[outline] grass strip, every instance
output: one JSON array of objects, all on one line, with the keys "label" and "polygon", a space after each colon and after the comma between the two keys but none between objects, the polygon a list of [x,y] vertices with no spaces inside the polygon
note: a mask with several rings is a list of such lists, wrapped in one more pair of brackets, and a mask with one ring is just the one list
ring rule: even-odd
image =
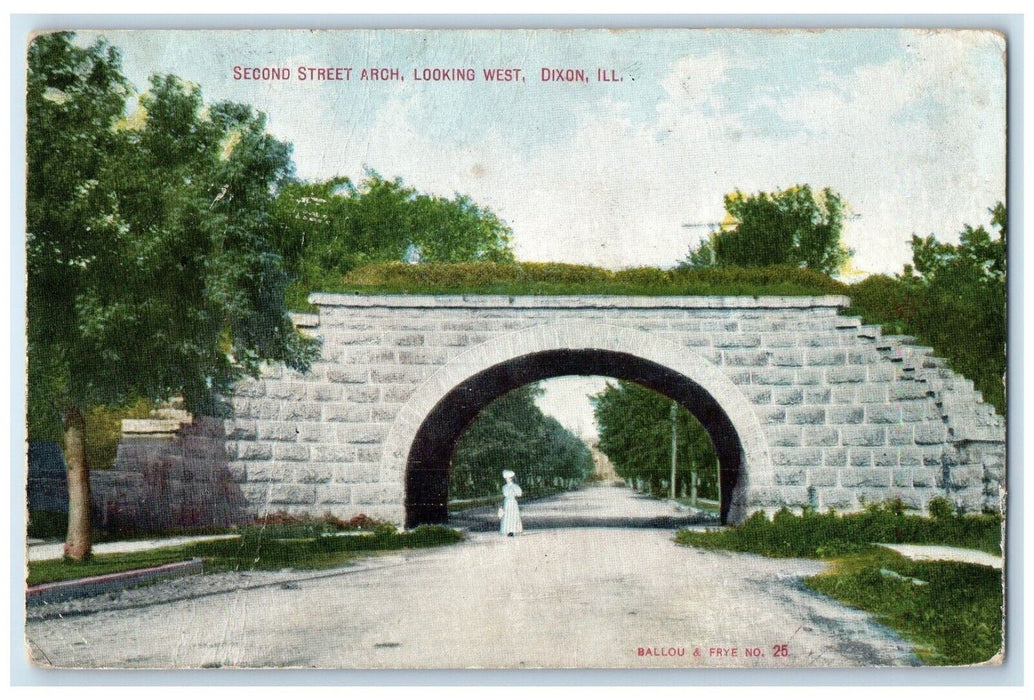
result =
[{"label": "grass strip", "polygon": [[1003,601],[1002,572],[990,567],[954,562],[914,562],[887,548],[873,546],[875,542],[926,544],[975,549],[1001,555],[1001,519],[995,515],[923,517],[904,514],[896,504],[884,504],[855,514],[807,513],[798,516],[783,509],[771,519],[759,512],[739,526],[704,532],[683,530],[676,534],[678,544],[780,557],[817,558],[831,560],[830,570],[804,580],[806,586],[869,613],[913,643],[918,658],[930,665],[964,665],[985,662],[1002,648]]},{"label": "grass strip", "polygon": [[895,630],[914,645],[917,656],[925,663],[932,665],[969,665],[987,661],[1002,649],[1003,594],[1001,572],[990,567],[954,562],[915,562],[884,548],[875,547],[865,552],[847,555],[837,560],[829,571],[804,579],[805,586],[872,614],[879,622]]},{"label": "grass strip", "polygon": [[82,563],[67,562],[60,559],[30,562],[27,583],[33,585],[127,571],[197,558],[204,559],[206,572],[225,571],[299,569],[325,569],[343,565],[360,553],[413,548],[437,547],[458,542],[463,538],[459,532],[442,526],[423,526],[399,534],[391,527],[360,535],[330,536],[282,537],[295,534],[276,527],[250,527],[243,530],[240,538],[202,542],[141,552],[97,555]]},{"label": "grass strip", "polygon": [[29,562],[28,567],[27,585],[32,586],[47,583],[85,578],[159,566],[191,559],[185,547],[179,546],[139,552],[99,555],[95,555],[85,562],[79,563],[57,559]]}]

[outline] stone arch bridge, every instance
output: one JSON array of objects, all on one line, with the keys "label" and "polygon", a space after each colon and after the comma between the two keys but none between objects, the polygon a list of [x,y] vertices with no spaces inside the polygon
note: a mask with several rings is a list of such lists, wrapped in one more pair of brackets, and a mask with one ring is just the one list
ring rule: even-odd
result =
[{"label": "stone arch bridge", "polygon": [[272,367],[259,379],[240,384],[232,399],[233,417],[216,425],[214,434],[225,443],[224,491],[246,517],[280,511],[347,518],[360,513],[409,525],[446,520],[449,463],[456,441],[481,409],[503,393],[528,382],[563,375],[602,375],[636,381],[671,397],[692,412],[708,431],[719,455],[723,522],[740,522],[752,512],[783,507],[855,510],[865,504],[899,497],[909,508],[922,509],[935,496],[947,496],[966,511],[1000,507],[1004,489],[1005,424],[968,381],[923,349],[841,313],[850,303],[845,297],[369,296],[319,293],[310,297],[319,313],[295,318],[302,331],[323,339],[322,357],[306,375]]}]

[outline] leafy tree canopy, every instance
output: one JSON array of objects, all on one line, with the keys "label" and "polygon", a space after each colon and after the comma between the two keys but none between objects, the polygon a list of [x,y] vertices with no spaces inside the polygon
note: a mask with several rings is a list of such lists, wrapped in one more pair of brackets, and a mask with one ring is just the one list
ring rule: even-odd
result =
[{"label": "leafy tree canopy", "polygon": [[973,285],[994,286],[1005,281],[1006,267],[1007,211],[1003,203],[999,202],[989,210],[991,217],[991,226],[998,231],[993,237],[982,225],[976,228],[966,224],[960,236],[960,243],[956,245],[940,242],[932,235],[923,238],[912,236],[913,264],[905,267],[903,278],[915,276],[929,284],[951,288],[961,284],[967,286]]},{"label": "leafy tree canopy", "polygon": [[[608,383],[604,390],[593,398],[594,412],[600,433],[599,449],[610,458],[619,476],[643,481],[660,494],[662,483],[671,479],[671,399],[632,382]],[[696,473],[701,497],[715,500],[719,498],[717,457],[706,430],[684,407],[678,406],[675,417],[676,439],[676,484],[689,485],[692,473]]]},{"label": "leafy tree canopy", "polygon": [[344,176],[314,183],[294,182],[282,189],[274,204],[274,242],[297,281],[291,295],[292,305],[303,305],[308,292],[339,286],[341,277],[352,270],[371,263],[393,261],[436,263],[475,262],[512,262],[511,229],[490,210],[476,204],[468,196],[457,194],[451,199],[419,193],[396,178],[389,181],[373,171],[367,171],[365,178],[357,185]]},{"label": "leafy tree canopy", "polygon": [[282,361],[302,369],[313,356],[313,345],[296,334],[282,302],[287,278],[276,253],[269,244],[269,209],[279,186],[291,175],[290,147],[265,133],[264,117],[243,105],[226,103],[204,106],[200,89],[173,76],[154,76],[134,115],[123,118],[129,89],[120,72],[118,51],[102,42],[85,49],[74,45],[71,34],[42,35],[31,45],[28,102],[28,307],[30,362],[45,365],[65,400],[75,403],[118,404],[141,396],[161,400],[181,393],[192,411],[213,410],[215,395],[243,376],[256,373],[262,360]]},{"label": "leafy tree canopy", "polygon": [[1004,379],[1006,368],[1007,314],[1006,264],[1007,214],[1005,206],[999,202],[990,210],[992,233],[982,227],[965,226],[957,245],[938,241],[934,236],[912,238],[913,261],[899,277],[873,276],[853,286],[851,292],[853,304],[865,312],[868,320],[882,323],[894,331],[916,336],[921,343],[932,346],[937,355],[947,358],[952,368],[972,380],[987,400],[1003,415],[1006,411]]},{"label": "leafy tree canopy", "polygon": [[215,412],[218,396],[243,375],[256,374],[262,361],[279,361],[303,370],[315,356],[316,345],[298,334],[287,314],[283,295],[288,280],[276,251],[269,244],[269,210],[278,189],[291,175],[290,147],[265,133],[264,117],[247,106],[226,102],[205,106],[199,87],[172,76],[155,76],[132,116],[125,113],[131,89],[121,72],[119,52],[103,40],[83,49],[69,33],[42,34],[30,45],[27,102],[27,295],[30,422],[53,426],[62,419],[70,490],[68,554],[78,560],[89,554],[88,473],[84,455],[84,411],[88,406],[125,404],[140,398],[163,400],[179,394],[193,413]]},{"label": "leafy tree canopy", "polygon": [[453,456],[450,483],[450,498],[473,498],[500,494],[503,482],[500,472],[504,469],[513,469],[527,497],[582,482],[593,472],[594,464],[587,446],[553,418],[543,414],[534,400],[542,391],[537,383],[520,387],[499,398],[483,410],[461,438]]},{"label": "leafy tree canopy", "polygon": [[746,194],[738,190],[725,196],[724,200],[727,217],[721,228],[691,251],[683,265],[693,267],[730,266],[748,267],[783,266],[804,268],[828,274],[837,273],[852,253],[841,244],[841,237],[845,207],[840,196],[828,187],[815,194],[808,185],[798,185],[772,193]]}]

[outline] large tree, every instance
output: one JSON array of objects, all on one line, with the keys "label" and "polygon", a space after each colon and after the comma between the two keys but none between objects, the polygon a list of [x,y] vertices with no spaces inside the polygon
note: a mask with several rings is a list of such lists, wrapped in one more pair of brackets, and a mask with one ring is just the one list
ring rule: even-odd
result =
[{"label": "large tree", "polygon": [[828,274],[837,273],[852,254],[841,242],[844,213],[844,205],[839,195],[828,187],[815,194],[808,185],[799,185],[771,193],[746,194],[738,190],[725,196],[724,200],[727,217],[721,228],[691,251],[684,264],[692,267],[725,266],[749,267],[784,266],[804,268]]},{"label": "large tree", "polygon": [[40,35],[30,46],[28,83],[27,292],[30,423],[60,418],[69,483],[69,523],[65,555],[78,561],[90,555],[89,473],[84,450],[84,411],[90,405],[121,405],[140,398],[163,400],[180,395],[193,413],[217,413],[220,395],[243,376],[257,374],[263,361],[279,361],[303,370],[314,357],[317,347],[294,330],[283,303],[287,277],[272,245],[269,212],[278,189],[291,175],[290,147],[264,132],[264,118],[244,105],[223,103],[205,106],[199,87],[172,76],[154,77],[133,114],[125,114],[131,88],[121,74],[119,52],[101,40],[84,49],[67,32]]}]

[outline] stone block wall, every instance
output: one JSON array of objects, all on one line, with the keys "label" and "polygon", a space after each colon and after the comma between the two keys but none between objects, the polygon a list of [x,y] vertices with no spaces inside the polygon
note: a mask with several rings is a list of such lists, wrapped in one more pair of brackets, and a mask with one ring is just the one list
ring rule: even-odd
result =
[{"label": "stone block wall", "polygon": [[97,524],[105,529],[162,531],[207,526],[223,526],[247,521],[253,509],[248,508],[237,483],[231,479],[227,464],[225,424],[219,419],[186,416],[179,420],[169,419],[124,421],[123,433],[112,469],[91,471],[91,498]]},{"label": "stone block wall", "polygon": [[323,340],[322,357],[306,375],[272,367],[259,380],[242,383],[233,397],[234,418],[226,422],[227,477],[251,514],[279,511],[350,517],[358,513],[404,522],[404,440],[399,444],[400,425],[418,423],[427,406],[410,404],[413,395],[434,396],[426,387],[438,387],[443,395],[484,348],[548,349],[562,329],[577,323],[583,347],[593,347],[592,327],[630,354],[648,344],[677,348],[687,366],[704,365],[724,378],[708,389],[721,402],[731,386],[751,409],[739,421],[758,424],[770,464],[747,464],[747,510],[803,507],[816,501],[821,509],[856,510],[866,503],[901,498],[910,508],[923,509],[934,496],[947,495],[967,511],[997,506],[1004,472],[1004,424],[966,380],[954,374],[925,349],[911,347],[907,338],[883,337],[878,329],[839,312],[848,302],[840,297],[803,298],[695,297],[673,298],[571,297],[375,297],[316,294],[319,315],[300,319],[300,327]]}]

